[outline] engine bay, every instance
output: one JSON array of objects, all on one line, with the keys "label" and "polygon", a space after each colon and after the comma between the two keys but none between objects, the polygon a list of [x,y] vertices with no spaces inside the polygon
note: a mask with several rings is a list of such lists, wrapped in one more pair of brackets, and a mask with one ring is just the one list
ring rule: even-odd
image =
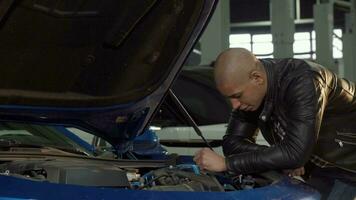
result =
[{"label": "engine bay", "polygon": [[21,160],[7,161],[0,164],[0,175],[9,176],[30,180],[61,184],[65,184],[100,187],[121,188],[137,190],[175,191],[221,192],[226,191],[246,189],[263,186],[272,183],[272,180],[258,178],[250,176],[228,176],[225,174],[213,174],[201,172],[196,165],[190,164],[171,165],[166,167],[141,167],[122,167],[118,164],[114,163],[112,164],[96,162],[88,162],[88,160],[75,160],[48,159],[44,160]]}]

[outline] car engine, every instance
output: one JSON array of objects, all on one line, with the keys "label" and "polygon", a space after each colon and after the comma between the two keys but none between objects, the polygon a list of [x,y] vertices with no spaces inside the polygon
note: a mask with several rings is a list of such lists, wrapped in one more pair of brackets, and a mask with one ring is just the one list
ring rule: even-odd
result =
[{"label": "car engine", "polygon": [[163,168],[151,171],[143,176],[143,181],[141,181],[139,187],[149,190],[172,191],[199,191],[203,192],[207,191],[212,192],[212,191],[221,192],[225,190],[222,186],[214,176],[207,174],[202,174],[196,171],[190,170],[195,167],[190,168],[186,165],[185,167],[179,166],[173,167]]},{"label": "car engine", "polygon": [[78,185],[87,186],[106,187],[123,188],[139,190],[177,191],[224,191],[224,189],[215,176],[207,174],[203,174],[199,172],[196,166],[192,165],[182,165],[146,170],[148,169],[132,168],[128,169],[122,168],[116,164],[112,164],[96,162],[81,161],[73,160],[67,161],[52,159],[54,160],[22,160],[6,162],[0,164],[0,175],[11,176],[36,181],[41,181],[53,183]]}]

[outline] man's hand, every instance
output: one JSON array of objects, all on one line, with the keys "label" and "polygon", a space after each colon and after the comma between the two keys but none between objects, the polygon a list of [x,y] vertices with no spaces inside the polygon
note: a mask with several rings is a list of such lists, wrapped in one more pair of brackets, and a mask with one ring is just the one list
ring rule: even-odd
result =
[{"label": "man's hand", "polygon": [[300,168],[289,170],[283,170],[284,173],[291,177],[295,176],[299,176],[304,175],[305,172],[304,167],[300,167]]},{"label": "man's hand", "polygon": [[193,159],[200,168],[202,170],[206,170],[214,172],[219,172],[226,171],[225,158],[222,156],[216,153],[208,148],[204,148],[198,151],[197,151]]}]

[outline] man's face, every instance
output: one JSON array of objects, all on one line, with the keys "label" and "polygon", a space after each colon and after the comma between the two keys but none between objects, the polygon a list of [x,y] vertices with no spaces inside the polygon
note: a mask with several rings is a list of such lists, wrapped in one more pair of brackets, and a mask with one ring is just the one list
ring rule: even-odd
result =
[{"label": "man's face", "polygon": [[254,111],[258,109],[261,104],[263,100],[265,95],[265,91],[264,87],[254,80],[253,79],[249,79],[243,83],[236,83],[227,85],[221,88],[218,88],[222,94],[229,98],[232,105],[233,109],[237,109],[245,111]]}]

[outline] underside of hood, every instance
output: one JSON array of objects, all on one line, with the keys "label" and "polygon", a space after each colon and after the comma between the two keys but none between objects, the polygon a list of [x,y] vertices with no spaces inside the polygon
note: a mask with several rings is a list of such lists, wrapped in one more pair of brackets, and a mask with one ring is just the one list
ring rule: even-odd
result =
[{"label": "underside of hood", "polygon": [[[0,2],[0,61],[0,119],[34,120],[34,121],[75,124],[93,130],[98,135],[114,143],[120,143],[130,140],[143,131],[181,67],[185,59],[205,25],[214,8],[215,0],[145,0],[127,0],[123,1],[111,0],[62,0],[58,1],[36,0],[27,0],[17,1],[5,0]],[[131,128],[122,128],[121,123],[130,123]]]},{"label": "underside of hood", "polygon": [[69,106],[74,107],[112,105],[134,101],[150,94],[166,79],[173,66],[174,61],[178,58],[190,37],[193,29],[197,23],[205,1],[174,0],[170,1],[148,0],[128,0],[124,1],[110,0],[103,1],[95,0],[88,1],[70,0],[65,1],[25,0],[14,4],[9,9],[1,24],[0,39],[0,54],[4,56],[0,60],[0,104],[7,104],[62,106]]}]

